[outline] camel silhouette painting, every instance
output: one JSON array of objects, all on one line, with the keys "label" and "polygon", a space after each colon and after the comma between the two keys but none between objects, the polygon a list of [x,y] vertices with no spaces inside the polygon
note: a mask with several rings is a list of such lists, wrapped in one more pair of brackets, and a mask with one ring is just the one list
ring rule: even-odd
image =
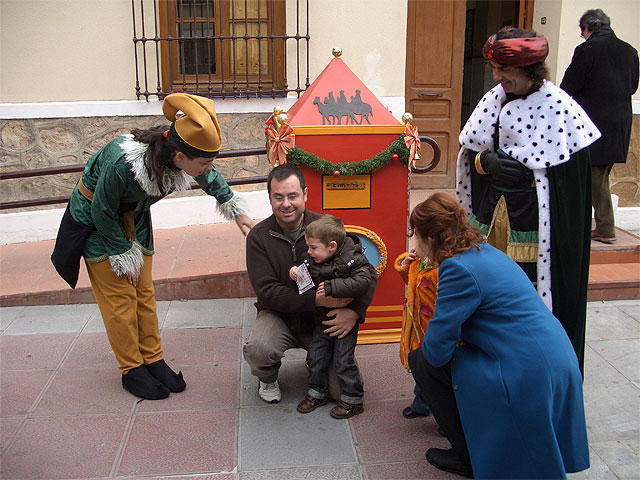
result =
[{"label": "camel silhouette painting", "polygon": [[[322,116],[323,125],[327,124],[332,125],[342,125],[342,117],[346,117],[344,124],[362,124],[364,119],[370,125],[369,115],[373,116],[371,105],[362,101],[360,94],[360,90],[357,89],[349,102],[344,94],[344,90],[340,90],[337,101],[334,97],[333,91],[329,92],[322,103],[319,97],[315,97],[314,102],[318,107],[318,111]],[[355,116],[359,114],[359,119]]]}]

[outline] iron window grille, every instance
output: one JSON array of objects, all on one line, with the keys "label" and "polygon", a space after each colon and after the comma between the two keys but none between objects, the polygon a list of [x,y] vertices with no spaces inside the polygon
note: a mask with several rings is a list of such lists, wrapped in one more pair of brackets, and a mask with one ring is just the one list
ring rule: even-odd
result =
[{"label": "iron window grille", "polygon": [[191,93],[213,98],[268,98],[285,97],[292,93],[298,96],[309,86],[309,0],[132,0],[134,53],[136,77],[135,87],[137,99],[156,97],[161,99],[171,93],[180,92]]}]

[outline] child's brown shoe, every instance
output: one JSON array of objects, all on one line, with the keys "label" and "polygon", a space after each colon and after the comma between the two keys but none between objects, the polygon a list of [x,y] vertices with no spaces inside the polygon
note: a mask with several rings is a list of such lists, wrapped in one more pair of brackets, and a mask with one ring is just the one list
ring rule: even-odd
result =
[{"label": "child's brown shoe", "polygon": [[331,409],[330,414],[333,418],[340,419],[346,419],[361,413],[363,412],[364,408],[362,403],[358,404],[350,404],[339,400],[338,405],[337,405]]},{"label": "child's brown shoe", "polygon": [[324,405],[328,402],[328,398],[320,399],[314,398],[307,394],[303,400],[298,404],[297,409],[301,413],[308,413],[323,405]]}]

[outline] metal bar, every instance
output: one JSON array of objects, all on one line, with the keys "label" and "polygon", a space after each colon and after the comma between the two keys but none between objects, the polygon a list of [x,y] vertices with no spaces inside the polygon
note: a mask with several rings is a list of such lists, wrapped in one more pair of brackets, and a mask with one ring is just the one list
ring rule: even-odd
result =
[{"label": "metal bar", "polygon": [[258,92],[257,94],[258,98],[261,98],[262,88],[263,90],[262,73],[262,48],[261,16],[261,0],[257,0],[257,6],[258,12],[257,16],[258,28]]},{"label": "metal bar", "polygon": [[249,31],[248,33],[249,27],[248,18],[249,14],[248,9],[248,0],[244,0],[245,12],[244,20],[245,28],[244,36],[245,50],[245,74],[246,84],[245,89],[248,97],[249,87],[250,86],[249,77]]},{"label": "metal bar", "polygon": [[132,6],[133,28],[134,57],[135,65],[136,87],[135,87],[137,99],[140,99],[140,94],[139,71],[137,49],[136,23],[135,6],[135,0],[132,0]]},{"label": "metal bar", "polygon": [[146,37],[145,24],[144,9],[143,0],[140,0],[141,10],[141,18],[142,40],[142,51],[144,71],[145,97],[148,102],[149,94],[150,94],[148,84],[147,64],[146,45],[147,40]]},{"label": "metal bar", "polygon": [[182,69],[182,83],[183,91],[187,91],[186,84],[186,75],[185,61],[184,38],[185,38],[184,33],[183,0],[177,0],[179,3],[180,27],[180,33],[178,37],[179,46],[181,54],[180,62]]},{"label": "metal bar", "polygon": [[[156,64],[156,84],[157,82],[156,91],[156,95],[162,92],[161,85],[160,59],[160,53],[159,49],[160,41],[158,27],[158,20],[157,3],[153,0],[154,24],[154,33]],[[149,101],[149,97],[147,97],[147,101]]]},{"label": "metal bar", "polygon": [[222,19],[222,0],[218,0],[218,7],[217,14],[219,22],[219,29],[218,29],[220,41],[220,48],[219,52],[220,56],[220,70],[221,88],[222,94],[221,96],[224,100],[225,96],[225,73],[224,69],[225,65],[224,44],[223,28]]},{"label": "metal bar", "polygon": [[196,91],[200,90],[199,89],[199,84],[198,51],[198,25],[196,13],[196,0],[192,0],[192,17],[193,21],[192,26],[192,32],[194,48],[195,72]]},{"label": "metal bar", "polygon": [[210,4],[211,6],[210,0],[206,0],[206,14],[207,36],[207,50],[208,76],[207,74],[208,82],[208,93],[211,94],[212,90],[212,67],[215,63],[215,42],[214,45],[214,55],[212,63],[211,48],[211,41],[212,37],[210,28],[211,24],[210,19],[211,19]]},{"label": "metal bar", "polygon": [[[57,197],[50,197],[33,200],[25,200],[0,203],[0,210],[4,210],[22,208],[37,206],[51,205],[63,203],[67,203],[71,196],[59,196]],[[267,182],[267,176],[257,176],[255,177],[233,178],[227,180],[228,185],[233,186],[255,184]],[[192,190],[201,189],[199,184],[192,182],[191,185]]]},{"label": "metal bar", "polygon": [[[72,173],[84,171],[85,165],[71,165],[65,166],[37,169],[8,172],[0,172],[0,180],[5,180],[38,176],[46,176],[50,175]],[[258,148],[231,150],[225,150],[220,152],[216,158],[225,158],[242,157],[266,154],[267,152],[265,147],[256,147]]]},{"label": "metal bar", "polygon": [[[309,75],[310,69],[309,56],[310,58],[309,51],[310,53],[309,44],[310,35],[309,32],[309,0],[306,0],[306,38],[307,42],[306,49],[306,76],[305,91],[310,85],[310,79]],[[301,94],[298,92],[298,96]]]},{"label": "metal bar", "polygon": [[[270,65],[271,77],[271,86],[272,98],[275,98],[276,72],[275,74],[276,56],[275,44],[274,27],[274,0],[271,0],[269,4],[270,12],[271,12],[269,21],[270,25],[269,33],[271,53]],[[285,57],[286,60],[286,54]]]},{"label": "metal bar", "polygon": [[232,67],[233,75],[232,73],[233,81],[233,89],[234,93],[233,98],[236,98],[237,86],[237,69],[236,48],[236,44],[237,40],[235,26],[235,5],[234,0],[231,0],[230,4],[231,6],[231,20],[232,54]]},{"label": "metal bar", "polygon": [[5,180],[38,176],[44,176],[58,174],[62,174],[79,172],[84,170],[85,165],[74,165],[68,166],[47,168],[7,172],[0,172],[0,180]]}]

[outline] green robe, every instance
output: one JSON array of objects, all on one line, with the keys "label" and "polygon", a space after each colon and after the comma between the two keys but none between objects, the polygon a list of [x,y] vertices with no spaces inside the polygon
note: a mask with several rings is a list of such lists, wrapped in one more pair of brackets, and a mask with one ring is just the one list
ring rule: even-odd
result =
[{"label": "green robe", "polygon": [[[143,255],[153,255],[153,239],[150,206],[174,191],[190,189],[190,177],[181,170],[166,170],[164,182],[167,194],[161,195],[157,186],[150,181],[144,164],[143,156],[146,151],[146,145],[135,141],[131,135],[125,135],[113,140],[88,160],[82,178],[83,183],[94,195],[91,202],[81,195],[76,185],[70,200],[69,207],[72,218],[82,224],[95,227],[84,245],[83,255],[87,262],[96,263],[109,259],[116,274],[121,275],[135,270]],[[219,210],[229,220],[245,212],[227,183],[215,168],[194,178],[206,193],[215,197],[219,204]],[[134,211],[136,241],[132,242],[126,238],[122,222],[122,213]]]}]

